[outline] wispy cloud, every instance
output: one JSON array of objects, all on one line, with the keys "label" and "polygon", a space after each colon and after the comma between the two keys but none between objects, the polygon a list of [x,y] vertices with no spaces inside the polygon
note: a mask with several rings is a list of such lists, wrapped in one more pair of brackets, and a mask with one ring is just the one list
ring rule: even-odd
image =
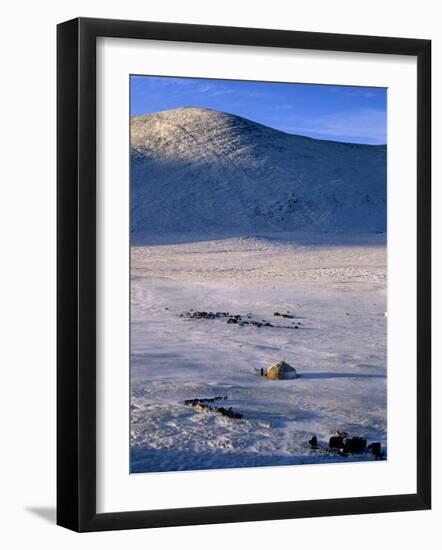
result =
[{"label": "wispy cloud", "polygon": [[239,98],[262,98],[266,96],[266,94],[261,92],[248,90],[240,90],[228,87],[229,86],[222,87],[219,86],[211,88],[209,87],[206,89],[199,89],[198,92],[204,92],[207,97],[212,97],[229,96],[233,95]]},{"label": "wispy cloud", "polygon": [[266,93],[255,90],[245,89],[239,89],[228,84],[228,82],[216,81],[209,82],[202,80],[187,78],[141,77],[134,77],[132,84],[132,95],[141,97],[148,96],[150,100],[156,100],[166,97],[170,100],[177,99],[182,99],[185,101],[187,97],[206,99],[229,97],[234,97],[234,101],[243,99],[257,99],[266,97]]},{"label": "wispy cloud", "polygon": [[376,89],[373,88],[371,89],[363,87],[357,88],[350,87],[344,86],[335,86],[333,87],[329,87],[328,90],[329,93],[344,95],[345,97],[358,98],[372,98],[376,97],[377,93]]},{"label": "wispy cloud", "polygon": [[291,133],[298,133],[318,137],[324,136],[342,140],[360,141],[362,143],[386,143],[386,115],[385,111],[367,108],[349,111],[336,112],[303,120],[288,122],[285,130]]},{"label": "wispy cloud", "polygon": [[199,86],[197,90],[198,92],[203,93],[211,92],[213,90],[217,88],[214,85],[210,84],[202,84],[204,85]]},{"label": "wispy cloud", "polygon": [[271,107],[273,111],[274,110],[278,110],[287,111],[292,110],[294,109],[294,105],[290,104],[276,104]]}]

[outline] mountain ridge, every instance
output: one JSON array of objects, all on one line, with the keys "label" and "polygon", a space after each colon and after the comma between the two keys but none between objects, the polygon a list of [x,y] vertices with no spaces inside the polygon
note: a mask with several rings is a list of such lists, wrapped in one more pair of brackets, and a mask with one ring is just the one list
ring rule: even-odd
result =
[{"label": "mountain ridge", "polygon": [[171,109],[167,109],[150,113],[139,114],[131,116],[131,122],[136,121],[140,121],[159,115],[163,115],[188,111],[213,113],[214,116],[223,115],[235,119],[239,119],[276,132],[291,136],[295,136],[300,138],[304,138],[309,140],[330,143],[334,143],[346,145],[376,148],[385,148],[387,144],[370,144],[349,142],[338,140],[315,138],[306,135],[287,132],[283,130],[277,129],[254,120],[226,111],[219,111],[209,108],[189,105],[187,106]]}]

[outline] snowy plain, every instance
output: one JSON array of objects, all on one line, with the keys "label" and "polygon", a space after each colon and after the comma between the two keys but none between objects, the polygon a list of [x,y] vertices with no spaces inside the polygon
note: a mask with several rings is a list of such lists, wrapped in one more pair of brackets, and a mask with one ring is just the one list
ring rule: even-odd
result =
[{"label": "snowy plain", "polygon": [[[371,455],[341,456],[326,450],[329,437],[339,430],[380,442],[386,449],[386,246],[384,234],[295,233],[279,232],[246,236],[197,234],[161,235],[131,248],[131,472],[148,472],[372,460]],[[184,404],[185,399],[227,396],[221,404],[243,414],[243,419],[233,419],[209,412],[200,412]],[[274,381],[253,374],[252,369],[266,368],[283,358],[298,371],[298,379]],[[254,320],[271,322],[273,327],[229,324],[225,318],[195,319],[182,315],[191,310],[230,313]],[[320,450],[309,450],[308,441],[314,433],[318,438]],[[275,312],[289,313],[294,319],[275,316]]]}]

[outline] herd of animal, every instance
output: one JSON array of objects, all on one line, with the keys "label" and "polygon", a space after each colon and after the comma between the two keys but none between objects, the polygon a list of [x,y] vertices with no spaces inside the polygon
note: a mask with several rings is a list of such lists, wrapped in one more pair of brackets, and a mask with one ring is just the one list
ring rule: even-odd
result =
[{"label": "herd of animal", "polygon": [[[336,431],[335,435],[329,437],[328,447],[321,446],[315,434],[308,442],[310,450],[322,450],[328,452],[333,452],[345,457],[349,455],[359,454],[371,454],[375,460],[383,460],[385,455],[380,442],[373,442],[367,445],[367,439],[357,436],[350,437],[348,433],[343,431]],[[229,408],[213,406],[212,403],[219,401],[224,401],[228,399],[228,396],[217,396],[208,398],[196,398],[184,400],[184,404],[192,407],[199,412],[219,413],[223,416],[235,419],[243,419],[243,415],[235,411],[230,406]]]},{"label": "herd of animal", "polygon": [[212,398],[197,398],[185,400],[183,404],[190,406],[194,408],[199,412],[205,412],[218,413],[224,416],[235,419],[242,419],[243,415],[235,411],[230,406],[229,408],[212,406],[208,404],[218,401],[227,400],[227,396],[217,396]]},{"label": "herd of animal", "polygon": [[[361,454],[368,453],[372,454],[375,460],[380,460],[384,459],[385,455],[380,442],[376,442],[370,443],[367,447],[367,440],[362,437],[349,437],[348,433],[346,432],[337,431],[334,436],[330,437],[328,447],[326,450],[330,452],[336,452],[343,456],[347,456],[351,454]],[[310,449],[315,450],[322,449],[318,444],[317,436],[313,435],[309,442]]]},{"label": "herd of animal", "polygon": [[299,329],[302,322],[293,320],[295,318],[293,313],[287,311],[286,313],[274,312],[273,316],[292,320],[290,325],[286,324],[282,325],[273,323],[265,319],[253,319],[252,313],[247,313],[246,315],[236,314],[232,314],[229,312],[196,311],[192,309],[180,314],[179,317],[201,320],[225,319],[228,324],[236,325],[240,327],[243,327],[247,325],[259,328],[264,327],[268,327],[280,329]]}]

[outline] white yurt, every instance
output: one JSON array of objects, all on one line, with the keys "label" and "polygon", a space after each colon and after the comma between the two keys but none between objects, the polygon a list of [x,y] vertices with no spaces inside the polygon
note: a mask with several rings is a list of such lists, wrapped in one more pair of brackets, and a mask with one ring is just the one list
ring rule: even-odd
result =
[{"label": "white yurt", "polygon": [[294,368],[284,361],[279,361],[267,369],[267,374],[266,372],[267,377],[274,380],[287,379],[293,379],[297,377],[296,369]]}]

